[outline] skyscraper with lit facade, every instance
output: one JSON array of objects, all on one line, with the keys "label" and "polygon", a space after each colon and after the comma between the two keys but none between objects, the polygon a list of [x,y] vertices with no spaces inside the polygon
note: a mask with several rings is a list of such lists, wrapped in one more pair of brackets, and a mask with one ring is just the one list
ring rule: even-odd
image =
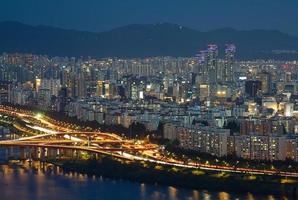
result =
[{"label": "skyscraper with lit facade", "polygon": [[217,82],[218,66],[218,49],[217,45],[211,44],[209,44],[207,48],[207,50],[203,50],[198,53],[200,54],[197,54],[198,62],[198,71],[201,77],[201,83],[215,83]]},{"label": "skyscraper with lit facade", "polygon": [[215,83],[217,82],[218,66],[218,49],[217,45],[211,44],[209,44],[208,47],[207,52],[206,65],[208,73],[207,82],[211,83]]},{"label": "skyscraper with lit facade", "polygon": [[236,46],[233,44],[226,44],[225,53],[224,67],[223,72],[223,81],[226,82],[232,82],[233,80],[233,69],[235,62]]}]

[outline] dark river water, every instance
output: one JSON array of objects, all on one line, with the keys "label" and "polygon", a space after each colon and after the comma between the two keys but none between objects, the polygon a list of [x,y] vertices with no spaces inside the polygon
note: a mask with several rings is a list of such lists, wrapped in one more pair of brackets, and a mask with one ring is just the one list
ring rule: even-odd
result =
[{"label": "dark river water", "polygon": [[119,200],[193,200],[251,200],[271,200],[286,199],[282,197],[256,195],[247,193],[243,194],[235,194],[224,192],[219,192],[204,190],[193,190],[164,186],[145,184],[135,183],[127,181],[105,179],[98,177],[88,177],[84,175],[76,173],[65,173],[57,167],[47,164],[42,164],[38,162],[29,163],[29,162],[4,164],[0,165],[0,199],[23,200],[29,199],[32,200],[82,200]]}]

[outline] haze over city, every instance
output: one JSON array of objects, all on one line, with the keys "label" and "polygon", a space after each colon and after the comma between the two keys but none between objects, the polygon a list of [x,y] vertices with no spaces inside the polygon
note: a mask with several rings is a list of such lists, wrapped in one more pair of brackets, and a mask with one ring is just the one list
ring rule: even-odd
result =
[{"label": "haze over city", "polygon": [[296,9],[298,5],[298,1],[292,0],[227,0],[223,1],[219,0],[189,0],[185,1],[175,0],[167,0],[163,1],[155,0],[148,1],[132,0],[99,0],[88,0],[84,1],[80,0],[47,0],[43,1],[33,0],[20,1],[16,0],[1,0],[0,17],[0,21],[12,20],[34,25],[47,25],[57,27],[70,29],[85,30],[97,32],[110,30],[114,28],[124,26],[130,24],[150,24],[164,22],[179,24],[202,31],[207,31],[225,27],[229,27],[242,30],[261,29],[279,30],[283,32],[290,33],[298,35],[298,16]]},{"label": "haze over city", "polygon": [[79,200],[83,199],[124,200],[207,200],[298,199],[298,22],[297,1],[285,0],[184,0],[153,0],[149,1],[133,0],[28,0],[24,1],[2,0],[0,6],[0,178],[1,198],[7,199],[36,200],[40,199],[57,200]]}]

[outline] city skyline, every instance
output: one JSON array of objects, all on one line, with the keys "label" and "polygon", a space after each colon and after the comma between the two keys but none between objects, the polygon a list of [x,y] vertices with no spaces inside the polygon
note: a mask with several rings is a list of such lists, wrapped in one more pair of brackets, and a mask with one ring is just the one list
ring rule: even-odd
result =
[{"label": "city skyline", "polygon": [[1,197],[5,199],[37,200],[41,199],[56,200],[98,200],[176,200],[181,199],[206,200],[297,199],[298,195],[298,19],[298,0],[154,0],[149,1],[129,0],[3,0],[0,4],[0,181]]}]

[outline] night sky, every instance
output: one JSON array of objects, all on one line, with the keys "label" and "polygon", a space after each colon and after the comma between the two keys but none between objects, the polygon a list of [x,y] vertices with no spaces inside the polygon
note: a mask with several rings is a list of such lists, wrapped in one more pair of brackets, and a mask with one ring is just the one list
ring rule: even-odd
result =
[{"label": "night sky", "polygon": [[230,27],[243,30],[252,29],[274,29],[298,35],[298,0],[0,0],[0,21],[10,20],[19,21],[27,24],[38,25],[40,24],[73,29],[93,31],[103,31],[129,24],[143,24],[163,22],[175,23],[203,31],[216,29],[224,27]]}]

